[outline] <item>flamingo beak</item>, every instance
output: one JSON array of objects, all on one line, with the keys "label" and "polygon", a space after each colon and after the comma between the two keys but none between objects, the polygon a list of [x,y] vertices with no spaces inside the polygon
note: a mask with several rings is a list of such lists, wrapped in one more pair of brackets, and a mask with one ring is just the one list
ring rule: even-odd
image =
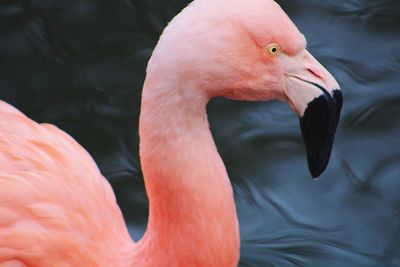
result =
[{"label": "flamingo beak", "polygon": [[307,152],[308,166],[313,179],[319,177],[326,168],[329,162],[335,134],[339,119],[342,106],[342,95],[338,84],[332,75],[306,50],[300,55],[291,58],[286,56],[284,64],[291,67],[286,68],[286,76],[287,76],[285,92],[289,105],[300,117],[300,125]]}]

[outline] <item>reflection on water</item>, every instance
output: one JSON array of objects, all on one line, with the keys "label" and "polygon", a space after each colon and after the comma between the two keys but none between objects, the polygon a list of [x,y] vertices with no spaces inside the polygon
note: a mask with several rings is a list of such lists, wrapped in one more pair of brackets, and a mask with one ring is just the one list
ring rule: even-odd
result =
[{"label": "reflection on water", "polygon": [[[400,266],[400,89],[400,2],[396,0],[333,0],[325,1],[303,0],[278,0],[308,39],[308,48],[334,75],[342,86],[344,97],[344,106],[330,165],[319,181],[313,181],[307,171],[306,159],[297,119],[285,104],[276,102],[264,103],[246,103],[215,99],[207,107],[214,136],[233,183],[241,229],[242,242],[240,266],[352,266]],[[82,1],[24,1],[23,5],[13,1],[0,2],[0,97],[17,106],[30,116],[39,121],[53,122],[71,134],[89,150],[113,185],[133,236],[138,239],[145,229],[147,214],[147,201],[144,193],[137,153],[137,123],[141,88],[146,63],[158,36],[168,20],[189,1],[145,1],[141,0],[104,2]]]}]

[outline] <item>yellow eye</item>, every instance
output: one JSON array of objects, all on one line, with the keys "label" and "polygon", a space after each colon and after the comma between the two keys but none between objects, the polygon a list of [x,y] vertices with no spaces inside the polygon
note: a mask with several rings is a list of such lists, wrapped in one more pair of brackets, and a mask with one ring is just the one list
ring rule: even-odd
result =
[{"label": "yellow eye", "polygon": [[277,44],[271,44],[267,47],[267,51],[269,54],[270,55],[274,57],[279,55],[281,53],[281,49],[279,45]]}]

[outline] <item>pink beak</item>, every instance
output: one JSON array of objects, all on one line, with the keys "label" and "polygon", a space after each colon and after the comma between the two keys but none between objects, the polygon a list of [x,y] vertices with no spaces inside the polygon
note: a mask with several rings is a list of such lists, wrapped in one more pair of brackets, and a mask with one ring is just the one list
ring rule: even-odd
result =
[{"label": "pink beak", "polygon": [[283,59],[286,70],[287,81],[285,91],[286,97],[291,108],[299,115],[302,134],[307,151],[308,165],[310,172],[315,179],[326,169],[330,158],[334,138],[340,115],[343,100],[339,85],[331,74],[306,50],[299,55],[294,57],[284,56]]}]

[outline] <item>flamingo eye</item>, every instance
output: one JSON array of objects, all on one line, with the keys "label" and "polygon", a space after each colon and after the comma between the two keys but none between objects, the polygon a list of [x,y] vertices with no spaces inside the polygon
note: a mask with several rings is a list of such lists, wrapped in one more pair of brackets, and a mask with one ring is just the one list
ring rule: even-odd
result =
[{"label": "flamingo eye", "polygon": [[268,54],[274,57],[279,55],[281,53],[281,49],[279,45],[277,44],[271,44],[267,47],[266,51],[267,49]]}]

